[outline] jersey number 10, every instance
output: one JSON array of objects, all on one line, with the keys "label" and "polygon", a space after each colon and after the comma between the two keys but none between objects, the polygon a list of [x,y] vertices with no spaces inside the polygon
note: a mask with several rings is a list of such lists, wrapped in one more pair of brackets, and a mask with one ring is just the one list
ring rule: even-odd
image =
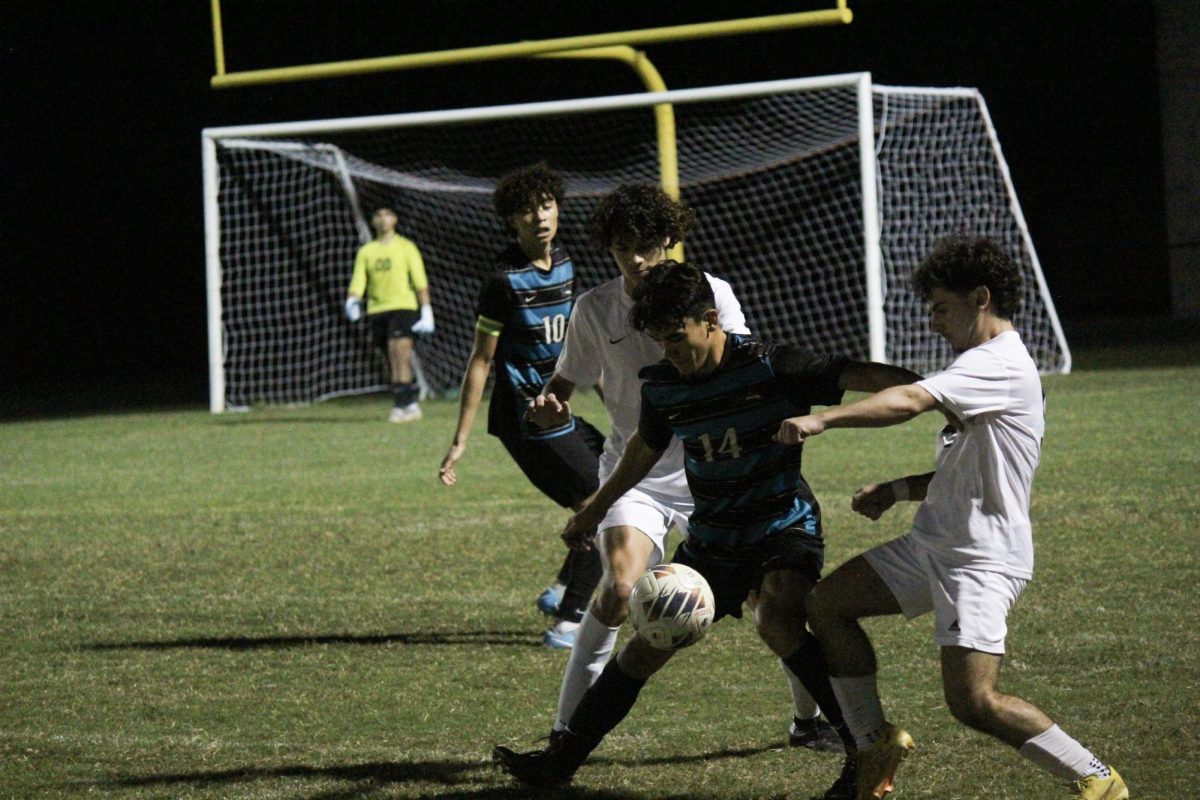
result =
[{"label": "jersey number 10", "polygon": [[567,321],[564,314],[558,314],[552,317],[544,317],[543,322],[546,343],[548,344],[561,342],[565,336]]}]

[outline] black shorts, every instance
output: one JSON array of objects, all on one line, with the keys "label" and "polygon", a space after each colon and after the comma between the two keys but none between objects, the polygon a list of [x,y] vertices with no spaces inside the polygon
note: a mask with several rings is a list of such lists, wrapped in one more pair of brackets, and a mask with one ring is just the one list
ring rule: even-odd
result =
[{"label": "black shorts", "polygon": [[598,489],[598,460],[603,448],[604,436],[593,426],[580,417],[575,417],[575,427],[571,432],[548,439],[530,440],[515,436],[503,436],[499,437],[514,460],[533,485],[548,497],[564,508],[570,508],[578,504]]},{"label": "black shorts", "polygon": [[738,618],[742,617],[742,606],[751,590],[760,591],[764,576],[770,572],[782,570],[796,570],[814,584],[819,580],[823,566],[824,554],[823,540],[799,529],[785,529],[769,536],[757,543],[743,547],[731,548],[689,540],[681,541],[671,560],[692,567],[704,576],[713,592],[716,605],[715,620],[727,615]]},{"label": "black shorts", "polygon": [[411,330],[413,324],[417,323],[420,317],[418,310],[402,309],[382,312],[368,316],[371,328],[372,341],[375,347],[386,350],[389,339],[397,338],[412,338],[414,335]]}]

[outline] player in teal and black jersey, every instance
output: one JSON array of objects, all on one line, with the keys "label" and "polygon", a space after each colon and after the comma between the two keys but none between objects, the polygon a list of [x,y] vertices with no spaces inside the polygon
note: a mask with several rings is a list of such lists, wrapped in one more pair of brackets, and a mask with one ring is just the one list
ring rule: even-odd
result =
[{"label": "player in teal and black jersey", "polygon": [[549,270],[531,261],[520,245],[514,244],[497,256],[498,271],[484,286],[477,304],[477,331],[496,339],[493,360],[497,367],[493,397],[489,407],[488,431],[502,439],[515,437],[526,440],[549,440],[571,433],[579,423],[575,417],[568,418],[564,423],[547,429],[531,427],[525,418],[529,399],[537,395],[553,371],[562,349],[566,326],[574,304],[574,265],[563,247],[556,242],[551,244],[548,256]]},{"label": "player in teal and black jersey", "polygon": [[[845,741],[849,755],[843,773],[824,797],[852,799],[854,790],[854,740],[844,726],[817,640],[805,628],[804,597],[818,580],[824,563],[820,508],[801,472],[802,450],[773,440],[783,420],[819,406],[839,403],[845,390],[871,391],[916,380],[920,376],[901,368],[817,354],[795,347],[765,345],[749,336],[727,333],[720,328],[711,287],[700,268],[669,262],[649,272],[635,297],[630,323],[662,345],[666,360],[642,370],[641,419],[616,469],[584,510],[574,516],[563,535],[572,544],[586,546],[610,505],[651,470],[674,437],[683,442],[685,475],[696,504],[684,539],[671,559],[697,569],[712,586],[717,616],[741,617],[743,603],[749,605],[759,636],[801,681]],[[554,786],[569,781],[586,756],[631,709],[644,683],[673,656],[635,633],[579,702],[564,731],[544,750],[521,754],[497,747],[493,758],[509,773],[529,786]]]},{"label": "player in teal and black jersey", "polygon": [[[459,418],[453,441],[438,470],[442,484],[453,487],[458,481],[456,466],[463,455],[493,362],[497,370],[488,416],[488,432],[498,438],[535,487],[561,506],[578,510],[598,486],[598,459],[605,437],[585,420],[573,416],[550,428],[533,427],[524,417],[528,405],[555,370],[574,303],[574,265],[563,247],[555,241],[563,186],[561,178],[543,163],[504,175],[493,194],[496,212],[515,235],[515,242],[496,256],[494,273],[485,281],[477,302],[475,343],[462,382]],[[582,615],[602,574],[597,553],[569,552],[553,585],[538,596],[537,608],[557,618],[543,637],[548,647],[571,647]]]}]

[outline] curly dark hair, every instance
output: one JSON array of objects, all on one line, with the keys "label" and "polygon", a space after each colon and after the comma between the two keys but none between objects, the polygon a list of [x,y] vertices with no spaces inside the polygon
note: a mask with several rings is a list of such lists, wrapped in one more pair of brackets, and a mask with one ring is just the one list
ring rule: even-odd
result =
[{"label": "curly dark hair", "polygon": [[630,313],[630,323],[634,329],[640,331],[677,326],[688,318],[698,322],[708,310],[715,308],[715,299],[711,285],[702,270],[688,263],[666,260],[650,270],[634,293],[634,303]]},{"label": "curly dark hair", "polygon": [[592,214],[588,224],[588,234],[597,245],[606,248],[618,241],[639,244],[669,238],[668,247],[673,246],[683,239],[693,226],[695,213],[682,203],[673,199],[660,188],[651,184],[623,184],[602,198]]},{"label": "curly dark hair", "polygon": [[499,179],[493,194],[493,205],[498,216],[507,223],[508,218],[523,211],[532,203],[537,203],[547,195],[553,197],[557,203],[561,204],[564,194],[563,180],[559,174],[550,168],[545,161],[533,165],[508,172]]},{"label": "curly dark hair", "polygon": [[984,285],[989,289],[996,316],[1010,321],[1020,303],[1023,280],[1019,266],[995,240],[985,237],[960,237],[941,239],[912,274],[912,281],[916,291],[923,300],[928,301],[934,289],[940,288],[957,293],[967,292]]}]

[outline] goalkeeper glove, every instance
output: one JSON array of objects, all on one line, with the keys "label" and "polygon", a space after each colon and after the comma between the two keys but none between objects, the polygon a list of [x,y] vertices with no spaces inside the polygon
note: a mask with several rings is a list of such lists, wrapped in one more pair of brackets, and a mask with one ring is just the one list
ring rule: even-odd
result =
[{"label": "goalkeeper glove", "polygon": [[418,321],[412,325],[411,330],[413,333],[424,334],[432,334],[435,329],[434,319],[431,305],[425,304],[420,307],[420,317]]},{"label": "goalkeeper glove", "polygon": [[363,317],[363,308],[362,299],[355,297],[348,297],[344,306],[346,318],[351,322],[356,322]]}]

